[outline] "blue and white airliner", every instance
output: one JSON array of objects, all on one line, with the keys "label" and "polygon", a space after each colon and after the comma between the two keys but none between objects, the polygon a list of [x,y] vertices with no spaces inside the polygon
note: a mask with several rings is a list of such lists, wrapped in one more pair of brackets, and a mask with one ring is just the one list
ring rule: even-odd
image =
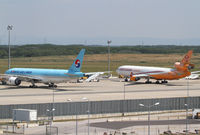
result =
[{"label": "blue and white airliner", "polygon": [[12,68],[7,70],[1,77],[2,83],[7,83],[7,84],[19,86],[21,83],[21,81],[31,82],[32,85],[29,87],[36,87],[35,83],[43,83],[49,85],[49,87],[58,87],[54,84],[57,83],[66,82],[73,79],[77,79],[84,76],[85,74],[79,70],[81,70],[81,68],[85,51],[85,49],[82,49],[75,60],[74,61],[70,68],[68,70],[60,69],[48,69],[30,68]]}]

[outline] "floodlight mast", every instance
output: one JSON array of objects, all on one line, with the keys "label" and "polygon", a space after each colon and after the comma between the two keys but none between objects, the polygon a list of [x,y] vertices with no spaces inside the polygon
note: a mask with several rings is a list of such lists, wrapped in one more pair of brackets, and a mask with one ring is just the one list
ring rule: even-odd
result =
[{"label": "floodlight mast", "polygon": [[109,40],[107,41],[108,47],[108,77],[110,77],[110,43],[113,41]]},{"label": "floodlight mast", "polygon": [[185,131],[186,135],[188,135],[188,104],[184,104],[184,105],[186,108],[186,130]]},{"label": "floodlight mast", "polygon": [[[78,117],[77,104],[75,102],[75,107],[76,119],[76,135],[78,135]],[[67,99],[67,101],[71,102],[73,100],[71,99]]]},{"label": "floodlight mast", "polygon": [[7,27],[8,33],[8,69],[10,69],[11,62],[10,57],[10,31],[12,30],[13,26],[12,25],[8,25]]},{"label": "floodlight mast", "polygon": [[150,108],[154,106],[156,106],[160,104],[158,101],[157,103],[156,103],[152,105],[145,106],[144,104],[139,104],[139,106],[148,108],[148,135],[150,135]]},{"label": "floodlight mast", "polygon": [[88,135],[90,134],[90,100],[86,97],[84,97],[81,99],[88,102],[88,111],[87,109],[88,117]]}]

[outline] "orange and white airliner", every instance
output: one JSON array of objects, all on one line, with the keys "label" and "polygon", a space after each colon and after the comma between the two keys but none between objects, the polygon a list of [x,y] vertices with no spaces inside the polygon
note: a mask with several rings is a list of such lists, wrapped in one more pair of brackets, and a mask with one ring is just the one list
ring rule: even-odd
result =
[{"label": "orange and white airliner", "polygon": [[167,80],[173,80],[183,78],[187,76],[191,75],[190,69],[194,68],[194,64],[190,64],[190,60],[192,55],[193,50],[190,50],[184,57],[181,62],[175,62],[174,67],[176,68],[168,68],[154,67],[142,66],[138,66],[124,65],[119,67],[116,71],[118,74],[125,77],[125,81],[129,81],[128,80],[129,77],[131,81],[137,81],[141,79],[141,78],[145,78],[148,80],[144,83],[151,83],[150,79],[154,79],[157,80],[156,83],[167,83],[166,79]]}]

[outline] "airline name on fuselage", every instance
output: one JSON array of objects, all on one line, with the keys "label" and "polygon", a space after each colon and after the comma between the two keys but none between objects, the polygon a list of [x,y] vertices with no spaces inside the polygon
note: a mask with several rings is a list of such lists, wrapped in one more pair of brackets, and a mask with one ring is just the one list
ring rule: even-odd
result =
[{"label": "airline name on fuselage", "polygon": [[19,71],[11,70],[11,73],[22,74],[31,74],[33,72],[31,71]]},{"label": "airline name on fuselage", "polygon": [[129,68],[119,68],[119,70],[123,71],[127,71],[140,72],[142,70],[138,70]]}]

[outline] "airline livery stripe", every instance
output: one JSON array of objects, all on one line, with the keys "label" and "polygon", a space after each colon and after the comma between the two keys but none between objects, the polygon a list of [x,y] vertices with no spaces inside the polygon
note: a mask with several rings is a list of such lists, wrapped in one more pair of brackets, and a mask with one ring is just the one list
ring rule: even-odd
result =
[{"label": "airline livery stripe", "polygon": [[132,75],[144,74],[155,73],[160,73],[164,71],[152,71],[150,72],[146,72],[134,73],[136,74],[133,73]]},{"label": "airline livery stripe", "polygon": [[121,68],[118,70],[125,71],[130,71],[139,72],[141,70],[134,70],[125,68]]}]

